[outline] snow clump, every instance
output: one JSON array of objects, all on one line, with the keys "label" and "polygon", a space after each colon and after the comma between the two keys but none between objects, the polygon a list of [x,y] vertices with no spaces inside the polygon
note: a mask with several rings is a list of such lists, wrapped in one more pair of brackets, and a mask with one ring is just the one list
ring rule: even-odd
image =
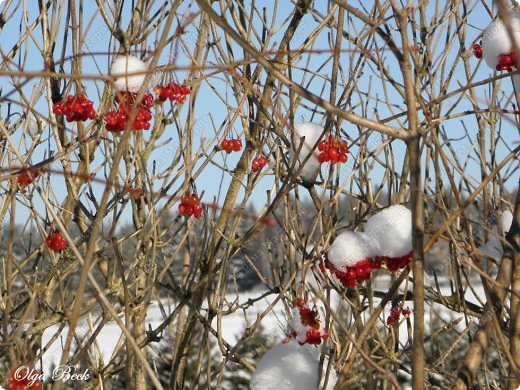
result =
[{"label": "snow clump", "polygon": [[382,257],[396,258],[408,255],[412,250],[412,218],[411,211],[402,205],[395,205],[387,208],[370,217],[366,222],[364,230],[370,237],[378,242],[380,249],[378,255]]},{"label": "snow clump", "polygon": [[148,68],[147,64],[134,56],[119,56],[114,61],[111,67],[110,74],[115,77],[122,75],[142,72],[144,73],[115,78],[114,84],[117,91],[137,93],[145,81]]},{"label": "snow clump", "polygon": [[[320,170],[321,165],[318,160],[316,152],[313,153],[313,148],[318,142],[324,131],[324,129],[319,124],[308,122],[294,124],[294,133],[292,137],[291,159],[297,156],[299,164],[295,164],[295,170],[301,169],[300,168],[301,163],[307,160],[300,171],[300,175],[306,182],[313,182],[316,178]],[[301,137],[305,137],[303,141]]]},{"label": "snow clump", "polygon": [[[270,349],[258,363],[251,380],[250,386],[252,390],[314,390],[323,388],[325,374],[327,365],[325,360],[322,377],[321,386],[318,386],[318,382],[320,359],[320,350],[312,346],[306,345],[300,346],[296,341],[292,341],[286,344],[281,343]],[[325,389],[332,390],[337,380],[335,372],[331,369]]]}]

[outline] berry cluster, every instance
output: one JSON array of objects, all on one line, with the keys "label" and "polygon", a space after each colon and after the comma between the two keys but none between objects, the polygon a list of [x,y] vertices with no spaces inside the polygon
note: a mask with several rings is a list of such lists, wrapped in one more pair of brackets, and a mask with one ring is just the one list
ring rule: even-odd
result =
[{"label": "berry cluster", "polygon": [[512,72],[514,67],[515,69],[517,65],[516,60],[516,58],[513,52],[512,52],[508,54],[501,54],[498,59],[498,63],[496,66],[496,70],[499,71],[503,71]]},{"label": "berry cluster", "polygon": [[24,169],[24,173],[20,174],[17,178],[17,182],[18,188],[22,191],[20,192],[25,192],[24,188],[33,183],[35,179],[39,176],[40,172],[38,168],[32,167],[34,168]]},{"label": "berry cluster", "polygon": [[190,93],[190,89],[184,86],[182,86],[173,82],[165,86],[157,86],[153,89],[157,95],[157,100],[161,102],[165,102],[166,100],[175,101],[182,104],[186,101],[186,96]]},{"label": "berry cluster", "polygon": [[42,389],[42,384],[39,379],[42,375],[33,369],[29,370],[30,369],[21,367],[11,370],[9,383],[6,390],[26,390],[30,389],[34,390],[38,390]]},{"label": "berry cluster", "polygon": [[261,155],[262,156],[257,157],[252,160],[252,163],[251,168],[253,172],[257,172],[261,170],[266,164],[267,163],[267,159],[265,156]]},{"label": "berry cluster", "polygon": [[370,278],[372,270],[381,268],[381,261],[378,259],[373,260],[369,259],[358,261],[353,267],[348,267],[344,270],[337,269],[329,260],[324,260],[326,261],[319,264],[320,268],[323,273],[327,269],[338,278],[338,280],[342,283],[344,287],[354,287],[358,284],[364,282]]},{"label": "berry cluster", "polygon": [[242,141],[239,139],[225,139],[221,141],[220,145],[220,149],[226,151],[227,155],[233,152],[237,152],[241,150],[242,148]]},{"label": "berry cluster", "polygon": [[343,163],[347,163],[347,156],[348,150],[347,143],[341,139],[329,136],[327,140],[323,140],[319,142],[318,146],[318,150],[321,152],[318,156],[318,160],[320,163],[329,162],[332,164],[335,164],[339,162]]},{"label": "berry cluster", "polygon": [[310,310],[306,305],[304,299],[298,299],[294,302],[297,309],[297,314],[293,320],[293,330],[291,334],[298,342],[301,345],[307,344],[314,345],[321,345],[322,340],[326,340],[329,336],[328,332],[324,330],[320,330],[320,323],[318,317],[318,312],[315,308]]},{"label": "berry cluster", "polygon": [[[499,55],[498,60],[496,67],[496,71],[504,71],[511,72],[517,68],[516,58],[514,52]],[[472,45],[472,50],[475,57],[479,59],[483,57],[483,51],[481,43],[476,43]]]},{"label": "berry cluster", "polygon": [[385,265],[388,270],[388,271],[393,272],[397,271],[397,270],[406,268],[410,261],[413,256],[413,252],[409,252],[409,253],[403,256],[393,258],[381,256],[376,259],[381,263],[385,264]]},{"label": "berry cluster", "polygon": [[411,314],[411,310],[408,308],[399,310],[398,306],[393,306],[390,312],[390,314],[386,322],[388,326],[391,326],[397,323],[398,323],[401,314],[404,316],[408,316]]},{"label": "berry cluster", "polygon": [[88,119],[94,119],[96,115],[96,111],[94,110],[92,101],[88,100],[86,96],[81,94],[78,94],[74,96],[70,95],[63,101],[58,102],[53,105],[53,110],[54,114],[58,116],[65,115],[68,122],[79,121],[77,122],[82,122]]},{"label": "berry cluster", "polygon": [[68,246],[67,242],[65,240],[59,232],[54,232],[56,233],[51,233],[46,239],[46,245],[52,250],[56,252],[61,251],[67,248]]},{"label": "berry cluster", "polygon": [[481,59],[483,55],[483,52],[482,48],[481,43],[476,43],[472,45],[472,49],[473,53],[476,58]]},{"label": "berry cluster", "polygon": [[188,217],[193,215],[194,217],[198,219],[202,216],[203,210],[199,198],[195,194],[187,195],[182,198],[182,203],[178,206],[179,214],[184,215]]},{"label": "berry cluster", "polygon": [[[115,100],[118,105],[117,110],[108,112],[103,116],[106,123],[106,130],[113,132],[119,132],[125,129],[136,99],[136,93],[126,92],[118,92],[116,95]],[[133,123],[132,130],[148,130],[150,127],[150,120],[152,119],[151,108],[153,105],[153,98],[152,94],[148,93],[143,96],[143,98],[137,106],[137,113]]]}]

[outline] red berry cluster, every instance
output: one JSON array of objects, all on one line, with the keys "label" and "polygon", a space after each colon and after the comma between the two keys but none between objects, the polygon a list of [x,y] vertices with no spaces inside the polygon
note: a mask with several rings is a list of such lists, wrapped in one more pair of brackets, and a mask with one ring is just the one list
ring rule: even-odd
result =
[{"label": "red berry cluster", "polygon": [[182,86],[173,82],[165,86],[157,86],[153,89],[157,95],[157,100],[162,101],[160,102],[165,102],[166,100],[175,101],[182,104],[186,101],[186,96],[190,93],[190,89],[184,86]]},{"label": "red berry cluster", "polygon": [[220,149],[226,151],[227,155],[233,152],[237,152],[241,150],[242,148],[242,141],[239,139],[225,139],[221,141],[220,145]]},{"label": "red berry cluster", "polygon": [[252,163],[251,168],[253,172],[257,172],[261,170],[266,164],[267,163],[267,159],[265,156],[261,155],[262,156],[257,157],[252,160]]},{"label": "red berry cluster", "polygon": [[59,232],[54,232],[56,233],[51,233],[46,239],[46,244],[51,250],[56,251],[61,251],[67,248],[68,246],[67,242],[65,240]]},{"label": "red berry cluster", "polygon": [[333,164],[340,162],[342,163],[346,163],[348,158],[347,157],[348,150],[347,143],[341,139],[329,136],[327,140],[323,140],[319,142],[318,146],[318,150],[321,152],[318,156],[318,160],[320,163],[329,162]]},{"label": "red berry cluster", "polygon": [[[303,342],[298,341],[300,345],[308,344],[315,345],[320,345],[322,340],[326,340],[329,336],[328,331],[320,331],[320,323],[318,317],[318,311],[315,309],[309,309],[306,305],[303,299],[298,299],[294,302],[298,310],[300,317],[301,324],[309,329],[305,332],[305,341]],[[291,336],[296,337],[297,333],[293,331]]]},{"label": "red berry cluster", "polygon": [[[125,129],[136,99],[136,93],[126,92],[118,92],[116,95],[115,100],[118,105],[117,110],[108,112],[103,116],[106,123],[106,130],[113,132],[119,132]],[[133,123],[132,130],[148,130],[150,127],[150,120],[152,119],[151,108],[153,105],[154,100],[152,94],[148,93],[143,96],[143,98],[137,106],[137,113]]]},{"label": "red berry cluster", "polygon": [[24,188],[33,183],[34,180],[39,176],[40,172],[38,168],[32,167],[34,168],[24,169],[24,173],[20,174],[17,178],[17,184],[22,193],[25,191]]},{"label": "red berry cluster", "polygon": [[392,258],[382,256],[377,258],[381,263],[385,264],[386,268],[391,272],[394,272],[400,269],[404,269],[408,265],[410,261],[413,256],[413,252],[410,252],[404,256]]},{"label": "red berry cluster", "polygon": [[398,322],[401,314],[404,316],[408,316],[411,314],[411,310],[408,308],[399,310],[398,306],[393,306],[390,312],[390,314],[386,322],[388,326],[391,326]]},{"label": "red berry cluster", "polygon": [[481,43],[476,43],[472,45],[472,49],[473,53],[476,58],[481,59],[483,55],[483,53]]},{"label": "red berry cluster", "polygon": [[498,63],[496,66],[496,70],[499,71],[503,71],[512,72],[514,67],[515,69],[517,65],[516,62],[516,58],[513,52],[512,52],[508,54],[502,54],[499,56]]},{"label": "red berry cluster", "polygon": [[81,94],[74,95],[76,96],[68,95],[64,101],[58,102],[53,105],[53,110],[54,114],[58,116],[65,115],[68,122],[76,121],[81,122],[85,121],[88,119],[94,119],[96,115],[96,111],[94,110],[92,101],[88,100],[86,96]]},{"label": "red berry cluster", "polygon": [[38,390],[42,389],[42,384],[39,379],[42,375],[33,369],[29,370],[28,368],[16,368],[11,370],[9,383],[6,390],[26,390],[30,389],[34,390]]},{"label": "red berry cluster", "polygon": [[184,215],[188,217],[193,215],[194,217],[198,219],[202,216],[203,210],[199,198],[195,194],[187,195],[182,198],[182,203],[178,206],[179,214]]},{"label": "red berry cluster", "polygon": [[381,268],[381,261],[378,259],[373,260],[369,259],[365,259],[358,262],[353,267],[348,267],[343,271],[336,268],[330,261],[326,260],[322,263],[320,263],[320,268],[323,273],[327,269],[338,278],[344,287],[354,287],[358,284],[364,282],[370,278],[372,270]]}]

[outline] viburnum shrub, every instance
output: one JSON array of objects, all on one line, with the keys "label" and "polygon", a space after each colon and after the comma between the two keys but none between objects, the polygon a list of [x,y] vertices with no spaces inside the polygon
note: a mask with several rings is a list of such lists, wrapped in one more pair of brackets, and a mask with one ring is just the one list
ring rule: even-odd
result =
[{"label": "viburnum shrub", "polygon": [[67,121],[70,122],[76,121],[77,122],[83,122],[89,119],[94,119],[96,115],[96,112],[93,107],[93,102],[86,97],[85,95],[81,94],[77,94],[73,96],[69,94],[66,99],[62,101],[58,102],[53,105],[53,113],[57,116],[65,115]]},{"label": "viburnum shrub", "polygon": [[252,172],[257,172],[261,170],[266,164],[267,163],[267,159],[265,156],[261,155],[262,156],[257,157],[252,160],[252,164],[251,166]]},{"label": "viburnum shrub", "polygon": [[172,82],[164,86],[157,85],[154,89],[157,96],[157,100],[161,102],[165,102],[166,100],[175,101],[179,103],[185,103],[187,94],[190,94],[190,90],[188,87],[182,86],[174,82]]},{"label": "viburnum shrub", "polygon": [[10,375],[9,383],[7,386],[7,390],[26,390],[30,389],[34,390],[38,390],[42,389],[42,383],[38,378],[40,374],[34,370],[26,368],[16,368],[11,370]]},{"label": "viburnum shrub", "polygon": [[226,151],[227,155],[233,152],[237,152],[241,150],[242,148],[242,141],[239,139],[225,139],[220,142],[220,149]]},{"label": "viburnum shrub", "polygon": [[183,197],[181,202],[178,208],[179,214],[189,217],[193,215],[197,219],[201,218],[203,213],[203,209],[199,199],[196,194],[188,195]]},{"label": "viburnum shrub", "polygon": [[300,345],[308,344],[315,345],[320,345],[323,339],[324,341],[330,336],[326,330],[320,330],[320,322],[318,318],[319,314],[315,308],[311,309],[307,307],[305,302],[302,298],[295,301],[295,307],[292,312],[293,317],[290,322],[290,325],[292,329],[291,336],[296,339]]},{"label": "viburnum shrub", "polygon": [[61,251],[67,248],[68,246],[67,242],[59,232],[52,232],[46,239],[46,244],[51,250],[56,251]]},{"label": "viburnum shrub", "polygon": [[321,163],[328,162],[332,164],[335,164],[339,162],[346,163],[348,159],[347,155],[348,151],[348,147],[346,142],[342,140],[331,135],[325,140],[320,141],[318,145],[318,150],[321,152],[318,156],[318,161]]}]

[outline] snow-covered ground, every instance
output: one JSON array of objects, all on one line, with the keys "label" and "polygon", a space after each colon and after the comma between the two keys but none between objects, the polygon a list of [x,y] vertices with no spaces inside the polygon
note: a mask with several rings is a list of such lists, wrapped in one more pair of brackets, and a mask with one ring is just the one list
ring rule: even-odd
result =
[{"label": "snow-covered ground", "polygon": [[[215,330],[219,329],[223,339],[232,346],[244,333],[247,327],[252,326],[255,322],[269,307],[276,299],[277,295],[270,295],[257,301],[245,310],[238,310],[231,314],[223,316],[220,327],[218,327],[216,318],[212,324]],[[113,321],[105,324],[97,336],[96,341],[90,349],[92,360],[105,364],[109,362],[117,348],[122,345],[123,340],[119,326]],[[264,332],[270,336],[273,341],[282,341],[286,336],[286,330],[289,312],[280,298],[273,308],[261,321]],[[57,337],[60,327],[56,325],[47,329],[43,335],[43,345],[47,344],[52,337],[56,337],[54,341],[43,356],[43,367],[35,367],[45,373],[50,373],[53,366],[59,365],[62,347],[68,332],[68,327],[64,327]],[[146,322],[154,329],[161,324],[163,320],[175,306],[165,301],[162,303],[164,315],[156,301],[149,306]],[[427,309],[425,315],[425,323],[429,329],[431,314],[435,311],[435,316],[440,318],[447,323],[463,317],[463,314],[453,312],[440,305],[427,303]],[[92,335],[99,322],[99,318],[92,314],[80,321],[76,330],[78,336]],[[256,299],[266,292],[258,290],[243,293],[239,296],[230,293],[226,300],[235,304],[245,304],[250,299]],[[474,293],[468,288],[465,297],[468,301],[479,304],[477,297],[484,298],[484,293],[481,285],[475,281],[474,286]],[[377,277],[376,289],[380,291],[386,291],[391,283],[391,278],[384,270]],[[448,281],[445,279],[441,286],[441,292],[446,295],[452,295]],[[403,345],[408,339],[408,332],[402,328],[398,335]],[[334,295],[331,307],[336,307],[338,300],[338,296]],[[404,306],[413,310],[412,302],[406,302]],[[384,319],[388,316],[390,308],[388,306],[384,313]],[[460,326],[465,326],[464,321],[460,321]],[[382,318],[380,326],[385,326]],[[375,300],[373,305],[377,305],[379,301]],[[405,283],[400,291],[404,291]],[[410,319],[413,321],[413,311]],[[322,311],[319,316],[323,318]]]}]

